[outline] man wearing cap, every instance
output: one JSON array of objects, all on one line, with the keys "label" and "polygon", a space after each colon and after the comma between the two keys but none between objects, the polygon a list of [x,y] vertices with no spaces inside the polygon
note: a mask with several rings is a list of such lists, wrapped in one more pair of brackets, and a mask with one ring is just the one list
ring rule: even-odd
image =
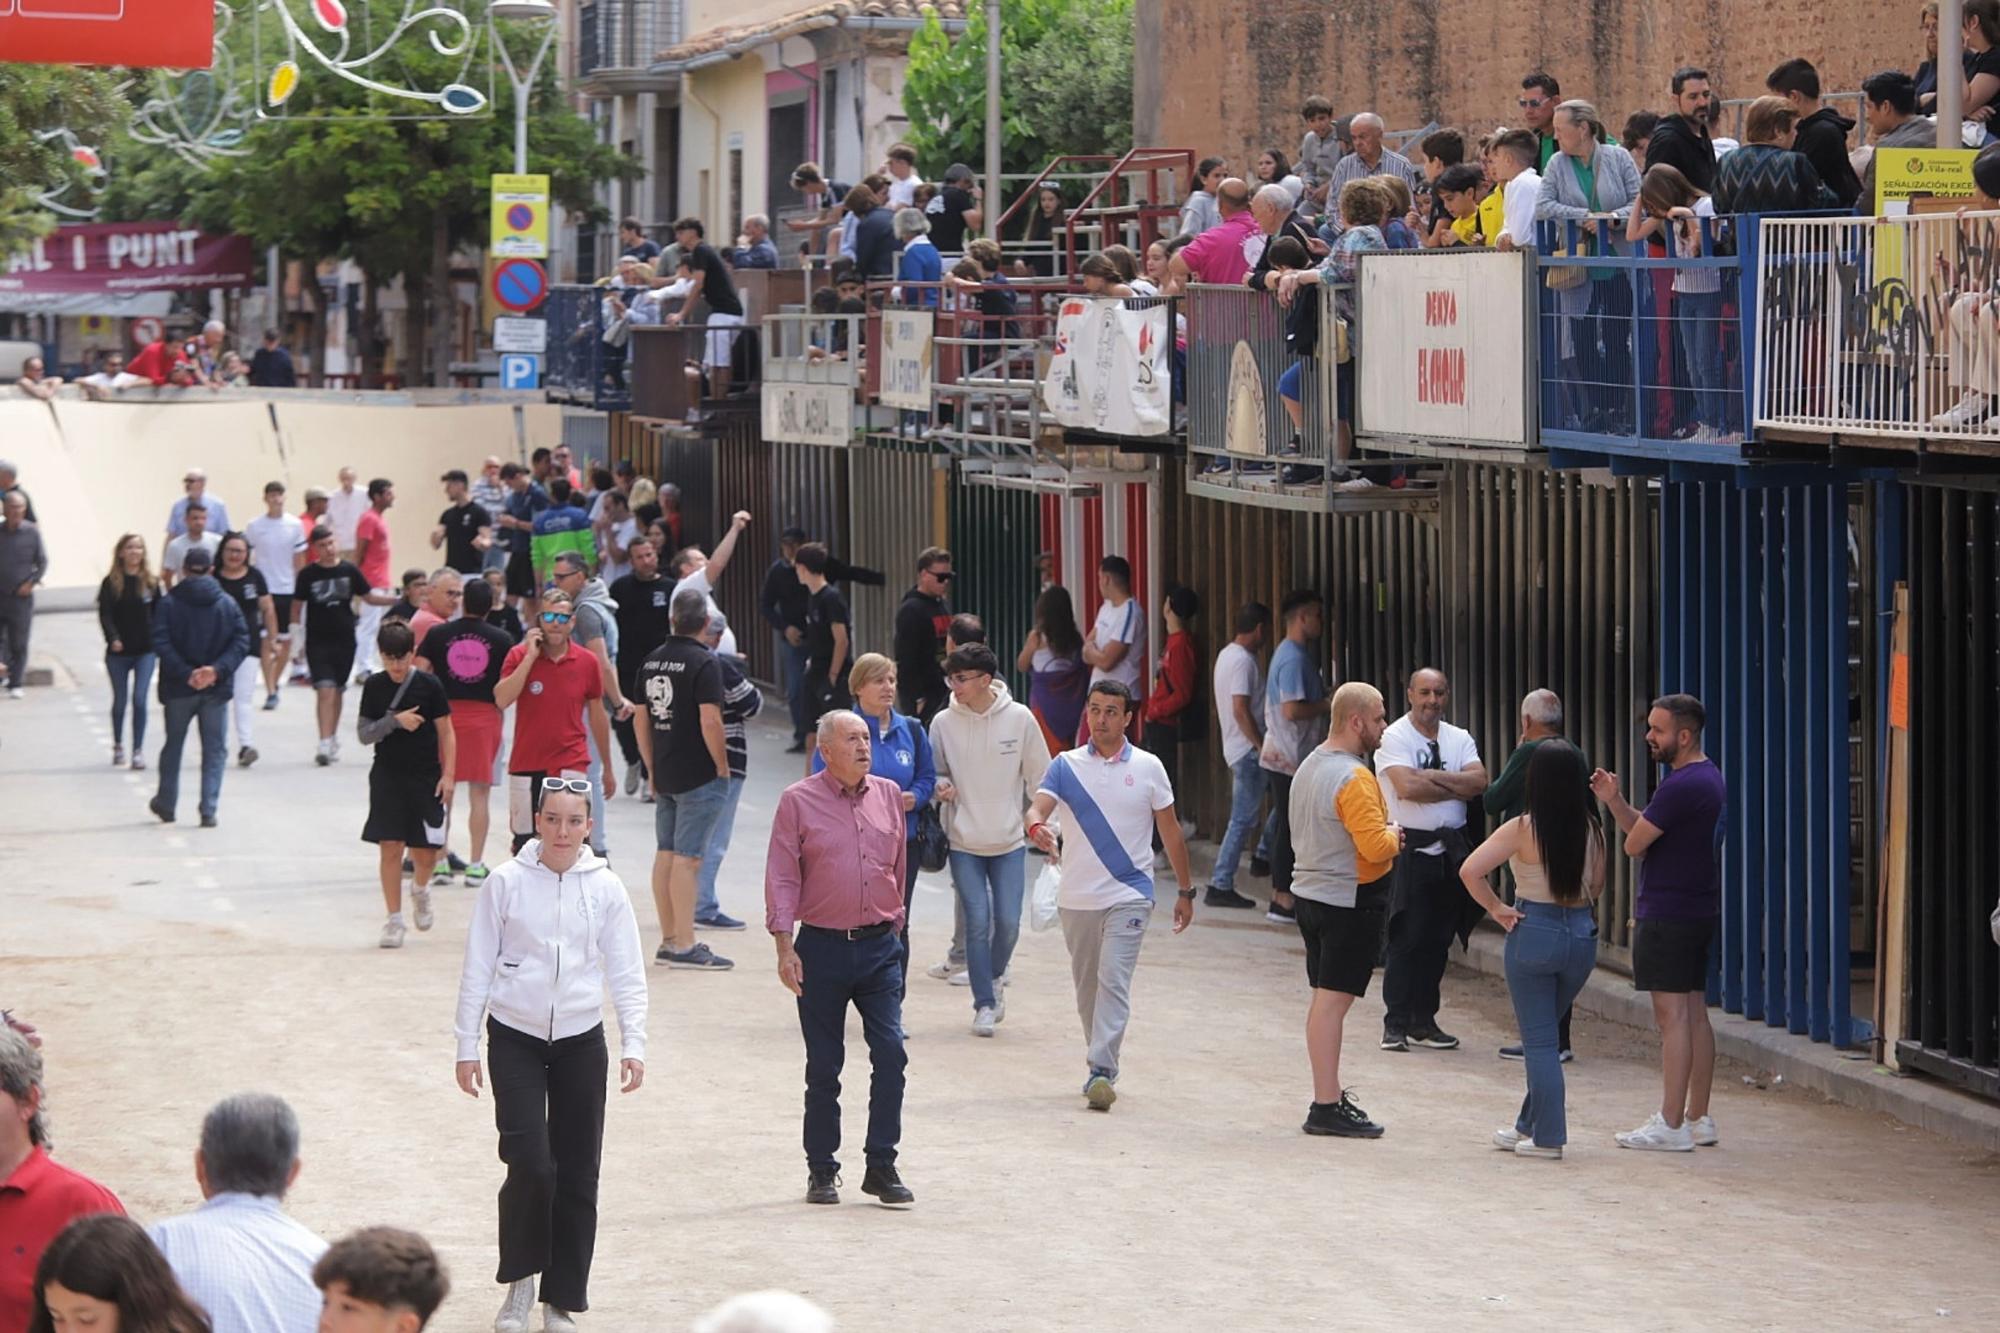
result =
[{"label": "man wearing cap", "polygon": [[201,827],[213,828],[227,759],[226,722],[236,669],[249,651],[249,633],[241,611],[212,576],[213,557],[208,547],[192,546],[182,556],[180,581],[155,605],[151,645],[158,658],[159,693],[165,716],[165,739],[158,762],[158,791],[148,807],[162,822],[175,822],[182,751],[190,723],[198,723],[202,753],[199,811]]},{"label": "man wearing cap", "polygon": [[206,475],[201,468],[190,468],[184,477],[185,495],[175,502],[170,512],[166,536],[170,540],[187,532],[186,510],[191,502],[202,502],[207,508],[207,530],[216,535],[218,542],[222,534],[233,531],[226,508],[219,498],[207,497],[205,493]]},{"label": "man wearing cap", "polygon": [[491,512],[470,498],[467,474],[461,469],[452,469],[441,476],[449,503],[430,536],[433,549],[443,548],[446,552],[445,564],[464,575],[476,575],[483,569],[486,551],[492,546],[493,522]]}]

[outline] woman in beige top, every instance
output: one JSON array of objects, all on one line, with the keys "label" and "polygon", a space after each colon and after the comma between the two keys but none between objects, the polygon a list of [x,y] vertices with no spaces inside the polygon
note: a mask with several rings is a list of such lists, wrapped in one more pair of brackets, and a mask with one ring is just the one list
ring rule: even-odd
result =
[{"label": "woman in beige top", "polygon": [[[1606,863],[1605,841],[1597,805],[1588,788],[1589,770],[1579,749],[1560,739],[1543,742],[1528,764],[1524,814],[1502,825],[1465,860],[1459,873],[1467,890],[1508,933],[1504,953],[1505,971],[1522,1038],[1528,1090],[1514,1125],[1494,1132],[1495,1145],[1520,1156],[1559,1159],[1567,1139],[1563,1073],[1558,1050],[1558,1021],[1594,969],[1597,943],[1594,903],[1602,888]],[[1512,864],[1516,882],[1516,905],[1502,904],[1488,881],[1503,861]]]}]

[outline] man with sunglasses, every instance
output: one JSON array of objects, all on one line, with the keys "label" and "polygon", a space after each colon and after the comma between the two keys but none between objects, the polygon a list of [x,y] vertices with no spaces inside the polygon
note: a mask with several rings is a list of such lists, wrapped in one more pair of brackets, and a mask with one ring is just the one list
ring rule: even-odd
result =
[{"label": "man with sunglasses", "polygon": [[1436,1020],[1448,951],[1467,899],[1457,880],[1458,867],[1470,850],[1464,832],[1468,800],[1480,797],[1490,782],[1472,735],[1442,719],[1451,692],[1447,677],[1435,668],[1421,668],[1410,677],[1407,689],[1408,711],[1385,729],[1373,760],[1386,797],[1390,821],[1405,831],[1404,854],[1397,859],[1391,902],[1383,985],[1385,1016],[1381,1049],[1406,1053],[1412,1044],[1438,1050],[1456,1049],[1459,1039],[1439,1029]]},{"label": "man with sunglasses", "polygon": [[1557,150],[1553,129],[1556,107],[1562,100],[1559,83],[1553,75],[1536,70],[1523,78],[1517,103],[1523,128],[1536,135],[1539,145],[1538,170],[1545,171]]},{"label": "man with sunglasses", "polygon": [[[515,735],[509,761],[509,820],[516,854],[534,834],[546,777],[566,777],[580,784],[577,789],[588,798],[589,738],[594,738],[600,754],[609,751],[609,724],[603,701],[603,680],[599,658],[571,643],[575,604],[569,594],[552,585],[542,591],[537,621],[506,657],[494,695],[499,708],[516,707]],[[616,774],[608,768],[603,775],[604,796],[615,795]]]},{"label": "man with sunglasses", "polygon": [[953,614],[946,595],[954,577],[952,553],[940,547],[928,547],[917,558],[917,582],[906,594],[896,614],[893,641],[898,680],[897,710],[928,726],[950,698],[942,664],[943,647]]}]

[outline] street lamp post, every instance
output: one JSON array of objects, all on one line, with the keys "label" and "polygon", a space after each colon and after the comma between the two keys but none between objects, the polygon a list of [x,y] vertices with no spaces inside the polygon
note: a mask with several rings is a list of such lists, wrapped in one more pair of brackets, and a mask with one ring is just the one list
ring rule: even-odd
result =
[{"label": "street lamp post", "polygon": [[[488,10],[492,44],[510,81],[514,96],[515,136],[514,172],[518,175],[528,172],[528,115],[530,98],[540,67],[555,39],[558,30],[556,6],[549,0],[493,0]],[[502,38],[498,25],[501,19],[545,24],[544,35],[529,64],[523,69],[517,67]]]},{"label": "street lamp post", "polygon": [[999,219],[1004,203],[1000,181],[1001,159],[1001,0],[986,0],[985,11],[986,33],[986,79],[987,101],[985,123],[985,212],[988,234],[997,239],[999,235]]}]

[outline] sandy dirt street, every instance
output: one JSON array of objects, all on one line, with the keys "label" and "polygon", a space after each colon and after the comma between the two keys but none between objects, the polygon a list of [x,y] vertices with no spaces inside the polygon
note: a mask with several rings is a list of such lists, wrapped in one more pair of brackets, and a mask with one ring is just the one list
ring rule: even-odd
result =
[{"label": "sandy dirt street", "polygon": [[[919,1201],[909,1213],[881,1210],[859,1193],[866,1050],[850,1030],[844,1205],[808,1208],[800,1136],[803,1046],[762,925],[761,862],[776,794],[797,773],[778,706],[761,718],[721,899],[752,930],[704,938],[739,964],[727,975],[650,971],[652,1043],[645,1088],[609,1108],[599,1245],[586,1330],[679,1330],[727,1294],[773,1285],[801,1290],[834,1310],[844,1330],[1753,1329],[2000,1328],[2000,1164],[1892,1122],[1720,1075],[1715,1113],[1723,1145],[1687,1156],[1620,1151],[1610,1136],[1643,1120],[1658,1099],[1650,1035],[1579,1018],[1565,1162],[1520,1161],[1488,1145],[1521,1096],[1522,1068],[1493,1056],[1513,1030],[1502,987],[1454,968],[1443,1020],[1465,1043],[1453,1053],[1378,1051],[1380,999],[1371,994],[1350,1022],[1349,1082],[1389,1133],[1376,1143],[1309,1138],[1298,1131],[1311,1094],[1302,1041],[1306,988],[1297,933],[1210,911],[1176,939],[1161,912],[1141,959],[1118,1104],[1108,1116],[1082,1106],[1083,1051],[1060,933],[1024,935],[998,1038],[971,1037],[969,992],[913,973],[906,1013],[911,1061],[901,1166]],[[37,621],[38,655],[57,665],[57,685],[0,708],[0,1001],[42,1026],[58,1155],[113,1187],[141,1220],[185,1210],[198,1200],[190,1161],[202,1112],[226,1093],[263,1088],[290,1098],[305,1125],[304,1170],[288,1206],[323,1235],[389,1221],[427,1234],[450,1262],[455,1292],[431,1327],[445,1333],[488,1328],[496,1307],[493,1199],[501,1179],[490,1107],[453,1087],[451,1016],[470,890],[442,890],[436,930],[381,952],[373,850],[361,843],[366,763],[347,701],[343,762],[314,768],[310,696],[296,687],[254,722],[262,763],[227,773],[217,830],[194,827],[195,746],[190,742],[180,824],[163,828],[145,809],[153,778],[110,768],[106,684],[95,618],[71,613]],[[653,947],[651,809],[621,795],[610,807],[610,851]],[[941,958],[951,925],[947,880],[926,875],[914,911],[917,968]]]}]

